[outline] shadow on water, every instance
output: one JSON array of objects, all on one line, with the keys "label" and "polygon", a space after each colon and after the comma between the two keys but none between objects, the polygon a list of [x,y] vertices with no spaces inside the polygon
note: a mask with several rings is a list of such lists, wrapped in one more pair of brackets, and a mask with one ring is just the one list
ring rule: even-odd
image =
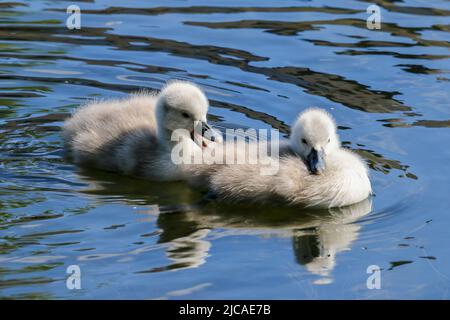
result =
[{"label": "shadow on water", "polygon": [[[265,61],[269,58],[256,56],[248,52],[224,47],[192,45],[188,43],[171,40],[146,37],[135,37],[115,35],[107,32],[108,28],[86,28],[82,30],[86,39],[63,37],[69,33],[66,28],[52,27],[39,28],[27,27],[17,27],[13,30],[15,39],[20,39],[23,34],[23,40],[34,41],[42,41],[44,37],[50,37],[52,41],[84,45],[108,45],[113,46],[120,50],[165,52],[184,57],[207,60],[209,63],[236,67],[244,71],[263,75],[272,80],[296,85],[307,90],[311,94],[322,96],[351,108],[364,111],[381,113],[399,111],[411,111],[410,107],[404,105],[393,97],[398,92],[382,92],[371,90],[366,86],[355,81],[346,79],[338,75],[316,72],[308,68],[289,67],[273,68],[250,66],[249,62]],[[67,77],[64,81],[75,84],[94,86],[99,86],[112,89],[116,87],[122,90],[134,87],[108,84]],[[0,74],[0,79],[11,80],[11,79],[32,80],[32,78],[17,75],[9,76]],[[10,34],[4,34],[0,33],[0,40],[8,40]],[[61,79],[53,79],[38,78],[39,81],[61,81]],[[148,47],[131,44],[134,42],[147,43]],[[145,68],[135,71],[147,73],[153,69]],[[98,63],[105,64],[105,60]],[[92,59],[89,63],[95,63]],[[162,72],[158,69],[153,71]]]}]

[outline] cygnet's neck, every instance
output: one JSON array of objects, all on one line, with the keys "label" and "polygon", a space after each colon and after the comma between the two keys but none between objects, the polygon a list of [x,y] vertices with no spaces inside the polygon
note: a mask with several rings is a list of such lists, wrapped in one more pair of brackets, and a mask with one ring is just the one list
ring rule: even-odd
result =
[{"label": "cygnet's neck", "polygon": [[172,135],[172,131],[166,128],[165,123],[165,113],[164,106],[161,101],[161,97],[157,103],[155,112],[156,120],[157,133],[156,134],[158,142],[161,146],[169,148],[175,143],[171,141]]},{"label": "cygnet's neck", "polygon": [[162,146],[169,147],[174,143],[171,139],[172,135],[172,131],[169,130],[160,125],[158,125],[157,133],[157,137],[158,143],[162,145]]},{"label": "cygnet's neck", "polygon": [[295,139],[291,138],[290,137],[287,143],[287,144],[289,151],[293,153],[297,156],[298,156],[304,160],[302,155],[299,149],[298,143],[297,143]]},{"label": "cygnet's neck", "polygon": [[184,155],[190,155],[187,157],[192,157],[196,155],[200,156],[202,154],[202,150],[192,139],[188,131],[187,130],[173,131],[169,130],[165,128],[159,128],[158,131],[157,137],[159,145],[167,151],[178,153],[181,149]]}]

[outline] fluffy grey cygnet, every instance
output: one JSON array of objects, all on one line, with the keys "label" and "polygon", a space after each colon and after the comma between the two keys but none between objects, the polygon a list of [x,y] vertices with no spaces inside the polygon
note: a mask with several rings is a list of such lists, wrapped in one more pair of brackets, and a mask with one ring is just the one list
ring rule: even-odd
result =
[{"label": "fluffy grey cygnet", "polygon": [[294,124],[288,144],[293,154],[282,154],[279,159],[279,170],[273,175],[261,175],[262,164],[234,164],[215,166],[213,170],[209,170],[209,187],[219,200],[224,200],[232,202],[244,202],[267,203],[279,201],[310,207],[340,207],[357,203],[369,197],[372,191],[367,168],[362,159],[352,151],[342,148],[336,130],[336,125],[331,115],[322,109],[313,108],[307,110],[300,115]]},{"label": "fluffy grey cygnet", "polygon": [[[77,110],[70,119],[65,122],[62,133],[66,148],[76,164],[89,166],[104,170],[139,176],[157,180],[174,180],[183,179],[186,172],[184,164],[178,164],[172,160],[171,154],[175,144],[181,145],[184,151],[191,156],[197,153],[201,153],[203,148],[214,140],[221,138],[215,131],[208,126],[206,118],[209,104],[206,97],[200,88],[191,83],[183,81],[170,81],[159,94],[149,93],[137,93],[123,99],[92,102]],[[200,126],[200,137],[196,133],[196,126]],[[176,133],[176,141],[172,141],[174,133]]]}]

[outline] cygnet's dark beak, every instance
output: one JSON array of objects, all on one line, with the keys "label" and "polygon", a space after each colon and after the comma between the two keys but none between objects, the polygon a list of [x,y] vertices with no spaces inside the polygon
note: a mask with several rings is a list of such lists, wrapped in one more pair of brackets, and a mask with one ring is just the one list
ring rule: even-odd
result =
[{"label": "cygnet's dark beak", "polygon": [[212,129],[207,123],[202,121],[201,124],[202,136],[207,139],[213,142],[214,142],[216,137],[215,136]]},{"label": "cygnet's dark beak", "polygon": [[314,148],[312,148],[311,151],[307,157],[307,164],[309,169],[311,173],[315,174],[319,174],[324,171],[325,168],[324,155],[323,151],[318,151]]},{"label": "cygnet's dark beak", "polygon": [[223,138],[221,132],[210,127],[206,122],[202,122],[202,135],[205,139],[210,140],[210,141],[219,143],[223,142]]},{"label": "cygnet's dark beak", "polygon": [[[211,128],[211,126],[207,123],[203,121],[198,121],[195,126],[193,135],[196,139],[199,135],[203,139],[211,141],[212,142],[221,142],[222,138],[221,134],[217,131]],[[201,145],[205,146],[205,142],[202,140],[202,141]]]}]

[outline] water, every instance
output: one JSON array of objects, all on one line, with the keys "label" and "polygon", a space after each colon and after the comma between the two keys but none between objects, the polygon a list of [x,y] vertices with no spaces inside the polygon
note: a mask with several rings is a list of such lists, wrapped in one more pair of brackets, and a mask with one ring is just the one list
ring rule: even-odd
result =
[{"label": "water", "polygon": [[[0,298],[78,299],[83,298],[195,299],[210,298],[362,299],[449,298],[450,272],[449,238],[450,114],[450,1],[389,1],[223,1],[80,1],[82,30],[68,30],[65,26],[67,6],[76,1],[20,1],[0,3]],[[64,160],[60,131],[61,122],[85,99],[119,97],[141,88],[158,89],[169,78],[189,79],[202,85],[211,101],[210,121],[219,125],[278,129],[286,135],[295,116],[310,105],[325,108],[336,117],[344,144],[361,154],[369,163],[376,197],[354,207],[324,212],[285,208],[237,207],[201,202],[202,194],[181,183],[155,183],[117,175],[81,169]],[[367,7],[374,2],[381,6],[382,30],[366,29]],[[73,264],[81,268],[81,290],[68,290],[66,269]],[[369,265],[381,267],[381,290],[369,290],[366,285]]]}]

